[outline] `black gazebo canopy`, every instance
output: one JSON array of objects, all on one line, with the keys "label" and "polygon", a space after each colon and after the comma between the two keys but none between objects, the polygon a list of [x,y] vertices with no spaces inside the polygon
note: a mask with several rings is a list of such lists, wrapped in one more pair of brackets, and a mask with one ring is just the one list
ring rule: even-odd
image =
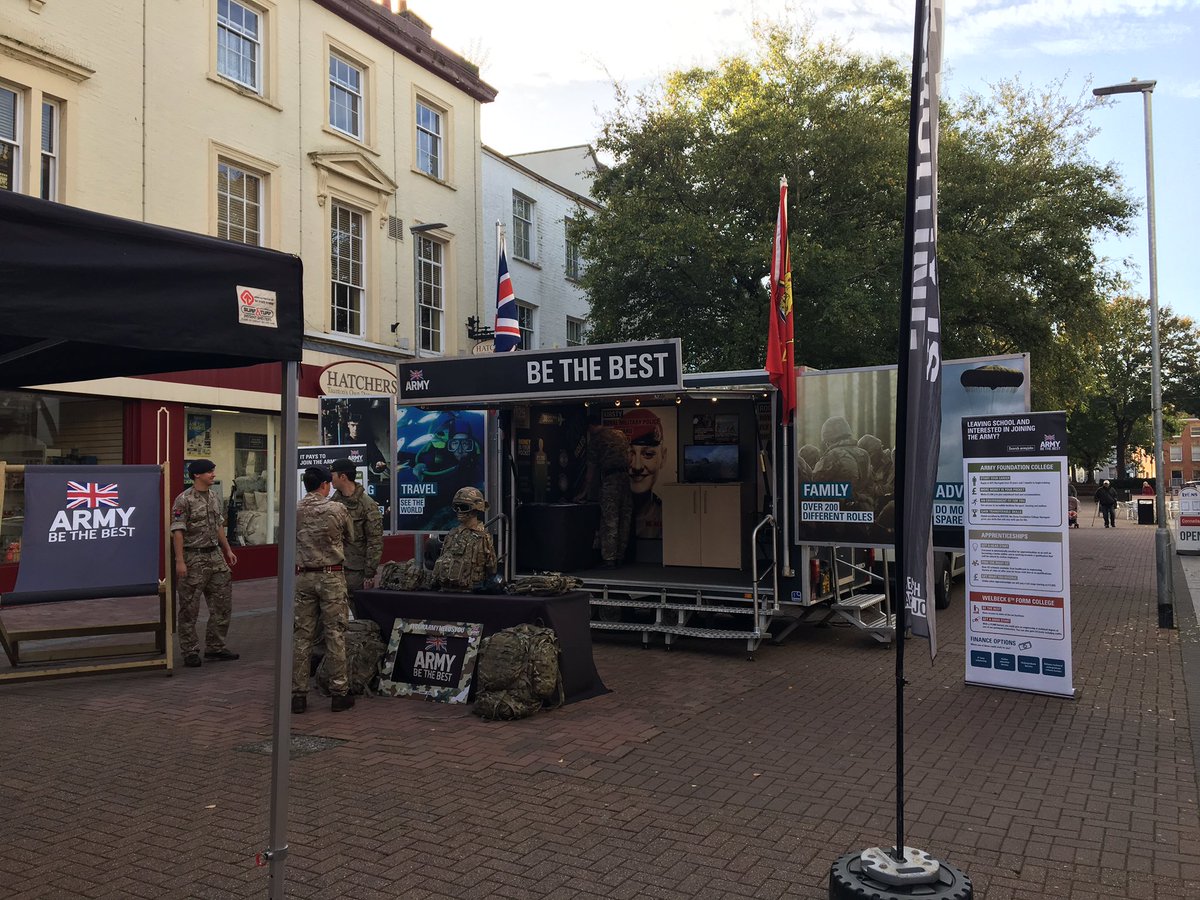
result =
[{"label": "black gazebo canopy", "polygon": [[[12,193],[0,191],[0,388],[195,369],[235,367],[267,362],[300,361],[303,336],[302,267],[298,257],[215,238],[114,217]],[[275,293],[274,328],[242,322],[243,287],[263,297]]]}]

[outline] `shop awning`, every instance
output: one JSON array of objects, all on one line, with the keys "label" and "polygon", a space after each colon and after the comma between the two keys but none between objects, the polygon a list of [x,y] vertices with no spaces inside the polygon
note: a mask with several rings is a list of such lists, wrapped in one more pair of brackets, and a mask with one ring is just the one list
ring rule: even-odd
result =
[{"label": "shop awning", "polygon": [[298,257],[210,237],[114,217],[12,193],[0,193],[0,388],[195,369],[236,367],[261,363],[300,360],[303,334],[302,267]]}]

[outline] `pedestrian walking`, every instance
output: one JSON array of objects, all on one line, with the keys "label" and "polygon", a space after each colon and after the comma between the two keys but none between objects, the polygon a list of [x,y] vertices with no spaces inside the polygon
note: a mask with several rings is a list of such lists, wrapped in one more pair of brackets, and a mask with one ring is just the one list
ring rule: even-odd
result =
[{"label": "pedestrian walking", "polygon": [[582,502],[598,485],[600,506],[600,519],[598,541],[605,567],[617,567],[624,557],[630,532],[632,513],[632,496],[629,474],[632,455],[629,440],[623,432],[604,425],[599,415],[594,413],[588,417],[588,445],[585,487],[575,499]]},{"label": "pedestrian walking", "polygon": [[1116,515],[1117,497],[1109,482],[1106,478],[1096,492],[1095,497],[1104,521],[1104,528],[1116,528]]},{"label": "pedestrian walking", "polygon": [[292,713],[297,714],[306,712],[310,673],[310,653],[319,615],[324,632],[326,664],[330,672],[331,709],[335,712],[353,708],[355,699],[349,693],[345,635],[349,618],[348,595],[343,569],[345,545],[355,541],[353,523],[345,506],[330,499],[332,475],[325,466],[310,466],[304,471],[303,482],[307,492],[298,504],[296,530],[296,574],[293,642]]},{"label": "pedestrian walking", "polygon": [[176,497],[172,505],[171,531],[178,600],[178,635],[184,666],[199,667],[202,663],[196,625],[201,597],[205,600],[208,612],[205,640],[204,658],[215,661],[237,660],[240,656],[225,646],[232,608],[231,567],[238,561],[228,542],[225,525],[224,507],[212,489],[216,474],[215,462],[200,458],[189,463],[188,473],[194,484]]},{"label": "pedestrian walking", "polygon": [[344,545],[344,575],[351,599],[356,591],[375,586],[375,581],[382,554],[382,512],[379,506],[354,479],[358,469],[354,462],[346,458],[340,458],[331,463],[332,486],[335,490],[335,499],[347,509],[353,524],[356,538]]}]

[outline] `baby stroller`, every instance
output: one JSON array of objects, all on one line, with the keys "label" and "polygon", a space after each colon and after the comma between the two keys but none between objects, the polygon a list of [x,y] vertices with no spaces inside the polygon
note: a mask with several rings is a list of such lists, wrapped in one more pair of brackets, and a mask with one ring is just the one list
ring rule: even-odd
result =
[{"label": "baby stroller", "polygon": [[1069,496],[1067,505],[1068,517],[1068,528],[1079,528],[1078,514],[1079,506],[1079,501],[1077,496]]}]

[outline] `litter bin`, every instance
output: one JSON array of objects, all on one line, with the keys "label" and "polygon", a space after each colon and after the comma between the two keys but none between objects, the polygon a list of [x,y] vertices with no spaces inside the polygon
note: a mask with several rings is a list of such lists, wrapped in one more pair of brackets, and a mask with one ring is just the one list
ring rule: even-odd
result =
[{"label": "litter bin", "polygon": [[1136,502],[1137,504],[1137,523],[1140,525],[1155,525],[1155,498],[1151,497],[1139,497]]}]

